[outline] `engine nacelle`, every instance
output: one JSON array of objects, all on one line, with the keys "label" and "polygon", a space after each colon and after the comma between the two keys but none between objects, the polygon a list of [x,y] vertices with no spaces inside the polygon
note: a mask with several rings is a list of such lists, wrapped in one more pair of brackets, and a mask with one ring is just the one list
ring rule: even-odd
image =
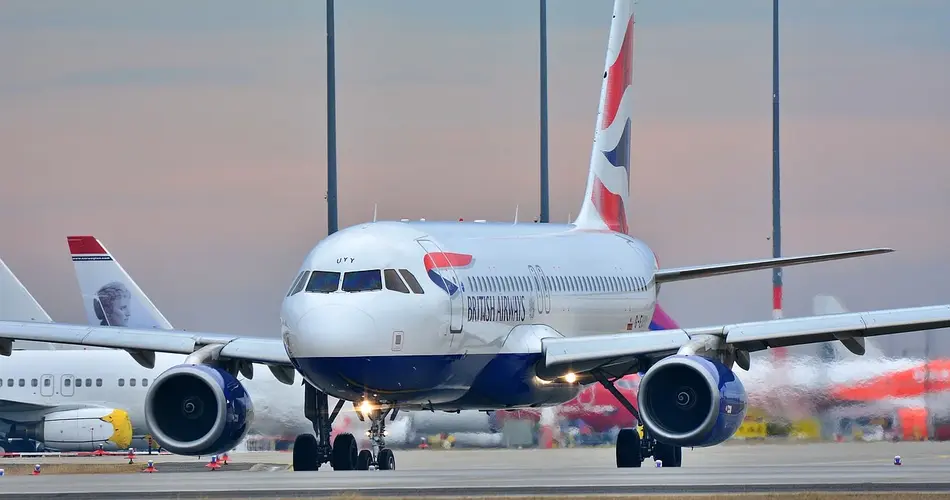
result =
[{"label": "engine nacelle", "polygon": [[93,451],[104,445],[111,449],[113,445],[119,449],[127,449],[132,442],[133,430],[129,416],[125,410],[95,407],[70,410],[54,411],[44,414],[38,422],[14,423],[7,434],[8,438],[30,439],[42,443],[45,448],[63,451]]},{"label": "engine nacelle", "polygon": [[154,380],[146,396],[145,405],[145,418],[150,432],[157,443],[172,453],[184,455],[210,455],[232,450],[246,435],[253,421],[254,412],[251,398],[241,383],[227,371],[201,364],[184,364],[170,368]]},{"label": "engine nacelle", "polygon": [[742,424],[747,411],[747,396],[743,385],[732,371],[717,361],[698,356],[674,355],[661,360],[652,366],[640,380],[637,398],[639,411],[644,424],[659,442],[686,447],[704,447],[717,445],[733,436]]}]

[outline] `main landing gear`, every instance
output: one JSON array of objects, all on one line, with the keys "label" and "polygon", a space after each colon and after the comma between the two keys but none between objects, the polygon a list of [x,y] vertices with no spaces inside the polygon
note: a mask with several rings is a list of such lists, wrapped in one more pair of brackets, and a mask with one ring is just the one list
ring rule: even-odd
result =
[{"label": "main landing gear", "polygon": [[[328,395],[305,382],[305,417],[313,423],[315,434],[300,434],[295,440],[293,452],[293,471],[317,471],[322,464],[329,462],[334,470],[368,470],[372,467],[382,470],[395,470],[395,460],[392,450],[385,447],[385,418],[391,411],[374,410],[365,415],[371,419],[370,440],[372,444],[372,450],[358,450],[356,438],[350,433],[339,433],[330,445],[330,435],[333,422],[340,411],[345,401],[339,399],[331,414],[329,410]],[[397,414],[392,411],[392,419]]]},{"label": "main landing gear", "polygon": [[[641,467],[644,458],[652,456],[656,460],[661,461],[663,467],[680,467],[682,463],[682,447],[658,442],[644,425],[637,428],[627,428],[620,430],[617,438],[616,449],[616,462],[618,468]],[[617,390],[612,381],[599,372],[595,372],[594,376],[636,419],[638,424],[642,421],[637,410],[624,395]]]}]

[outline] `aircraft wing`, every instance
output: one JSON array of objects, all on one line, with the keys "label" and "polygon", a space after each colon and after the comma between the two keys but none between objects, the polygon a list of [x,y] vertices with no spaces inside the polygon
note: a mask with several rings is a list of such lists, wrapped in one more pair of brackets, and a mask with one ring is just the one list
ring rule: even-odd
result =
[{"label": "aircraft wing", "polygon": [[733,324],[728,325],[634,333],[630,332],[614,334],[564,338],[548,338],[541,340],[546,374],[584,373],[595,369],[629,365],[632,361],[642,357],[659,357],[676,353],[678,349],[694,340],[716,336],[738,349],[749,352],[772,348],[839,340],[851,349],[857,339],[874,336],[950,327],[950,305],[933,306],[793,318]]},{"label": "aircraft wing", "polygon": [[874,255],[893,252],[890,248],[867,249],[790,257],[771,258],[738,262],[664,269],[657,270],[654,274],[656,283],[661,283],[701,278],[759,270],[780,267],[785,267]]},{"label": "aircraft wing", "polygon": [[164,330],[82,325],[59,323],[40,323],[9,321],[0,321],[0,352],[9,355],[10,340],[27,340],[87,346],[124,349],[132,351],[146,351],[183,354],[187,355],[204,346],[211,345],[223,345],[217,357],[271,365],[292,365],[280,338],[261,338],[177,330]]}]

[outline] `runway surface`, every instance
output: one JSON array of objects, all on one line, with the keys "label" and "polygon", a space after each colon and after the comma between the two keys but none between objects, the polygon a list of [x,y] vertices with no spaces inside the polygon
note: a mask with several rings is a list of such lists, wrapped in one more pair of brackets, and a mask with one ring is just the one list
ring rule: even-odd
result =
[{"label": "runway surface", "polygon": [[[396,453],[397,471],[251,472],[231,472],[226,465],[222,470],[196,472],[160,472],[176,460],[195,463],[195,459],[164,456],[154,461],[161,471],[156,474],[9,476],[0,478],[0,498],[72,498],[76,499],[161,498],[266,498],[336,495],[345,492],[358,492],[367,495],[437,495],[441,496],[574,494],[723,493],[809,491],[870,492],[881,491],[950,492],[950,443],[876,443],[830,444],[804,445],[726,445],[708,449],[684,450],[684,468],[656,468],[649,461],[640,469],[616,469],[613,448],[545,450],[500,450],[404,451]],[[287,462],[291,457],[287,453],[232,454],[234,464]],[[902,455],[903,466],[892,465],[893,455]]]}]

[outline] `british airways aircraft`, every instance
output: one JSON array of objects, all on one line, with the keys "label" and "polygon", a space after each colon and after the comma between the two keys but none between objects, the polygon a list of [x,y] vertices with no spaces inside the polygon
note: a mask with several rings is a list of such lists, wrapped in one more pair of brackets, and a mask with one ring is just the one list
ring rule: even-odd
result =
[{"label": "british airways aircraft", "polygon": [[[9,355],[13,340],[29,340],[125,349],[142,365],[154,365],[155,351],[186,354],[185,362],[165,371],[150,384],[145,406],[147,423],[154,438],[173,454],[206,455],[231,448],[244,436],[253,417],[253,403],[235,374],[253,378],[253,364],[264,364],[283,381],[292,383],[296,372],[304,378],[304,411],[316,433],[297,436],[293,453],[294,471],[315,470],[327,462],[336,470],[395,469],[394,452],[385,446],[385,425],[401,410],[489,410],[557,405],[573,399],[586,384],[601,383],[643,424],[643,437],[634,429],[623,429],[616,440],[617,467],[639,467],[646,456],[661,459],[665,466],[680,466],[683,448],[719,445],[737,431],[746,412],[746,392],[732,367],[749,368],[749,352],[838,339],[855,354],[864,353],[864,337],[950,326],[950,305],[898,309],[699,327],[649,329],[661,312],[656,303],[660,287],[670,282],[885,253],[887,248],[663,269],[646,243],[628,235],[625,211],[629,202],[630,134],[632,100],[633,0],[615,0],[587,185],[579,215],[571,224],[535,224],[389,221],[361,224],[338,231],[319,242],[304,259],[280,309],[281,339],[173,330],[161,331],[109,326],[0,322],[0,353]],[[330,442],[331,424],[348,400],[370,424],[371,448],[360,450],[352,434],[340,433]],[[630,373],[641,373],[637,409],[613,386],[613,380]],[[328,398],[338,398],[332,410]]]}]

